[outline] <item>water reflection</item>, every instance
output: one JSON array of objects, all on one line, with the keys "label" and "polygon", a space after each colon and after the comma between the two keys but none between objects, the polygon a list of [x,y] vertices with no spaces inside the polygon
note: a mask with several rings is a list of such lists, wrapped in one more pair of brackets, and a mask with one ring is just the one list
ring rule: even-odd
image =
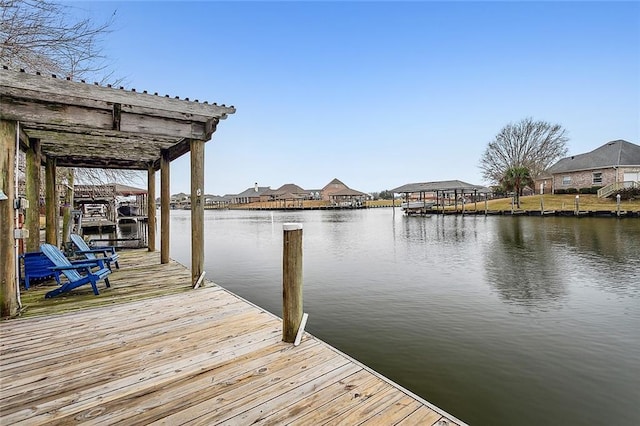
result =
[{"label": "water reflection", "polygon": [[548,237],[550,235],[539,228],[543,221],[534,222],[526,218],[515,217],[511,218],[498,218],[494,223],[495,240],[486,248],[486,274],[488,283],[496,289],[503,300],[510,303],[520,304],[537,309],[547,309],[546,303],[554,302],[567,295],[567,280],[563,278],[563,269],[560,262],[562,258],[555,250]]},{"label": "water reflection", "polygon": [[88,232],[83,232],[83,237],[89,240],[90,243],[96,246],[114,246],[118,248],[138,248],[147,247],[148,243],[148,223],[143,221],[138,221],[134,223],[121,223],[116,226],[115,230],[108,232],[100,232],[88,230]]}]

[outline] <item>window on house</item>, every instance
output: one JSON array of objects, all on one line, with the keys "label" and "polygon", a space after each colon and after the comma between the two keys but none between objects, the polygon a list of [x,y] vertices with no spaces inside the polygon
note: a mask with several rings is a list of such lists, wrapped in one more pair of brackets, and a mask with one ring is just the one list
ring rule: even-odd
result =
[{"label": "window on house", "polygon": [[565,186],[570,185],[571,183],[571,177],[569,176],[563,176],[562,181],[562,185]]},{"label": "window on house", "polygon": [[600,172],[594,172],[593,174],[592,183],[593,185],[597,185],[602,184],[602,173]]}]

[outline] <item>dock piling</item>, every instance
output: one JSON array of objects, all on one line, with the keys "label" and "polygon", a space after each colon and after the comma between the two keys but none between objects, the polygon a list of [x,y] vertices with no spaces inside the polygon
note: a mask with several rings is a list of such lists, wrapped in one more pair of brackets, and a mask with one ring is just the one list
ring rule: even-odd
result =
[{"label": "dock piling", "polygon": [[303,314],[302,271],[302,224],[296,223],[285,223],[283,226],[283,336],[282,341],[289,343],[294,343],[296,338],[297,333],[302,321]]}]

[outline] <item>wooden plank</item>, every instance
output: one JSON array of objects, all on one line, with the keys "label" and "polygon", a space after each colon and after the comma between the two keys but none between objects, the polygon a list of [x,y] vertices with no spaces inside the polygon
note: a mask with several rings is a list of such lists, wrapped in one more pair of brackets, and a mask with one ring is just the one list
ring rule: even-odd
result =
[{"label": "wooden plank", "polygon": [[0,85],[3,89],[3,93],[9,93],[11,89],[19,89],[23,92],[30,91],[27,95],[33,99],[37,93],[42,93],[43,101],[53,101],[60,103],[90,107],[100,107],[100,101],[110,104],[118,103],[124,106],[147,108],[146,113],[154,111],[161,117],[163,111],[179,113],[189,115],[212,117],[222,117],[235,112],[235,107],[193,102],[137,92],[111,88],[43,76],[34,75],[27,73],[0,69]]},{"label": "wooden plank", "polygon": [[277,361],[288,365],[286,372],[278,372],[278,374],[266,374],[225,392],[223,400],[218,399],[218,404],[214,407],[208,402],[198,404],[164,418],[161,423],[168,424],[207,424],[218,423],[243,412],[252,407],[276,396],[279,389],[286,388],[302,380],[303,383],[318,375],[325,374],[347,364],[334,354],[325,351],[321,351],[294,362],[289,363],[285,358]]},{"label": "wooden plank", "polygon": [[361,423],[361,425],[392,425],[398,423],[421,407],[422,405],[414,399],[406,395],[404,395],[401,399],[397,400],[393,405],[386,405],[384,409],[380,411],[372,417]]},{"label": "wooden plank", "polygon": [[325,411],[340,397],[348,395],[352,398],[360,392],[360,388],[367,385],[376,380],[367,370],[360,370],[355,373],[334,383],[318,392],[314,391],[310,392],[300,399],[295,401],[290,401],[290,405],[288,405],[279,410],[273,410],[264,414],[262,419],[256,422],[256,424],[274,426],[289,423],[298,423],[295,421],[303,416],[308,415],[314,412]]},{"label": "wooden plank", "polygon": [[318,410],[313,411],[301,417],[296,423],[313,425],[330,424],[339,421],[340,418],[351,410],[361,405],[378,394],[386,392],[391,389],[390,385],[376,378],[372,375],[372,380],[366,382],[352,391],[339,396]]},{"label": "wooden plank", "polygon": [[[289,381],[282,382],[277,390],[277,396],[273,397],[272,391],[265,393],[265,398],[271,398],[258,405],[235,416],[223,420],[224,422],[234,424],[253,424],[263,419],[266,413],[270,413],[274,411],[278,411],[289,405],[291,400],[297,400],[309,394],[325,388],[339,380],[361,370],[360,366],[350,363],[346,363],[336,368],[328,371],[325,369],[318,370],[318,374],[309,378],[312,380],[304,381],[307,379],[297,380],[294,384]],[[206,424],[211,420],[218,422],[220,421],[217,416],[212,418],[206,415],[191,423],[194,424]],[[251,398],[250,404],[254,404],[258,398]],[[244,410],[249,404],[245,403],[242,409]]]},{"label": "wooden plank", "polygon": [[437,424],[443,417],[438,413],[425,406],[422,406],[416,410],[397,424],[402,425],[410,426],[417,425],[432,426]]},{"label": "wooden plank", "polygon": [[[240,322],[247,314],[255,319],[256,313],[239,303],[235,309],[224,309],[224,315],[210,315],[202,321],[193,321],[189,323],[177,323],[171,328],[165,327],[160,331],[153,325],[138,329],[129,331],[126,337],[116,336],[109,336],[107,331],[95,336],[101,340],[95,341],[70,337],[66,339],[67,345],[63,347],[59,344],[37,350],[31,351],[33,357],[29,357],[29,351],[25,351],[23,357],[19,357],[19,354],[12,354],[11,363],[3,364],[3,367],[11,367],[15,372],[14,380],[4,389],[0,393],[20,384],[20,372],[32,380],[40,380],[37,376],[39,369],[43,370],[42,374],[46,375],[51,365],[55,364],[57,369],[62,369],[66,364],[76,368],[78,364],[76,354],[91,363],[96,358],[107,355],[113,352],[120,352],[123,344],[132,350],[138,350],[142,344],[152,344],[156,342],[169,341],[174,338],[186,341],[185,332],[193,332],[185,327],[195,327],[200,328],[210,322],[233,318]],[[210,331],[206,328],[210,334],[216,329],[214,325]],[[253,324],[254,328],[258,328],[258,324]],[[228,333],[233,329],[228,327]],[[145,340],[136,340],[145,337]],[[85,334],[91,334],[90,330]]]},{"label": "wooden plank", "polygon": [[359,424],[375,415],[386,408],[386,406],[394,403],[402,398],[403,394],[390,387],[388,389],[377,394],[365,400],[360,404],[354,408],[340,415],[340,417],[332,420],[330,424],[338,426],[341,425],[347,426]]},{"label": "wooden plank", "polygon": [[[19,409],[15,411],[7,409],[8,403],[3,400],[0,407],[3,417],[8,423],[17,424],[23,420],[36,423],[54,421],[90,408],[98,404],[103,404],[121,397],[167,384],[178,378],[197,373],[201,368],[200,363],[212,357],[211,352],[199,352],[188,357],[179,357],[171,362],[162,362],[163,357],[159,355],[157,368],[148,370],[144,362],[127,375],[119,376],[104,383],[96,382],[89,373],[84,380],[86,386],[80,387],[73,387],[73,392],[61,394],[54,400],[47,400],[33,407]],[[275,341],[277,331],[274,327],[268,335],[270,340],[254,338],[256,334],[265,335],[262,330],[247,336],[230,339],[225,352],[226,360],[233,359],[235,350],[239,350],[245,347],[250,349],[264,342],[268,344]],[[52,393],[52,388],[42,387],[45,393]],[[31,395],[21,395],[29,401]],[[21,408],[26,404],[20,403]]]},{"label": "wooden plank", "polygon": [[[307,357],[315,348],[316,342],[312,342],[300,351],[293,351],[292,347],[281,342],[277,342],[266,347],[243,354],[239,354],[230,362],[217,366],[194,377],[178,380],[165,387],[155,389],[151,392],[135,394],[127,398],[121,398],[106,406],[104,412],[100,414],[100,422],[105,421],[110,424],[137,425],[144,425],[157,420],[163,419],[167,413],[180,412],[184,407],[187,400],[190,406],[206,401],[214,401],[229,390],[242,384],[254,377],[259,377],[269,372],[274,374],[287,367],[287,363],[277,363],[279,359],[285,357],[291,362]],[[92,411],[87,411],[86,416],[90,415]],[[79,414],[86,419],[84,412]],[[136,407],[135,411],[131,409],[132,405]]]}]

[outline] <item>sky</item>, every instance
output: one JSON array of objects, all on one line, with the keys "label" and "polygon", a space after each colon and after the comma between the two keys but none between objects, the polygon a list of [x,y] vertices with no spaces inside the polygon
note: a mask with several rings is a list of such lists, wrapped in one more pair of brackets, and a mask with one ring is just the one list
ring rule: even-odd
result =
[{"label": "sky", "polygon": [[[473,184],[485,184],[478,163],[487,145],[504,126],[528,117],[562,125],[568,132],[569,155],[590,151],[616,138],[640,144],[640,2],[276,2],[184,2],[140,1],[136,2],[74,2],[69,5],[101,22],[114,15],[113,32],[105,39],[104,50],[115,76],[124,78],[126,88],[236,106],[237,112],[221,122],[205,150],[205,194],[236,194],[256,184],[273,188],[292,182],[306,189],[320,189],[336,177],[353,189],[373,193],[409,183],[458,179]],[[171,163],[171,193],[190,192],[189,155]]]}]

